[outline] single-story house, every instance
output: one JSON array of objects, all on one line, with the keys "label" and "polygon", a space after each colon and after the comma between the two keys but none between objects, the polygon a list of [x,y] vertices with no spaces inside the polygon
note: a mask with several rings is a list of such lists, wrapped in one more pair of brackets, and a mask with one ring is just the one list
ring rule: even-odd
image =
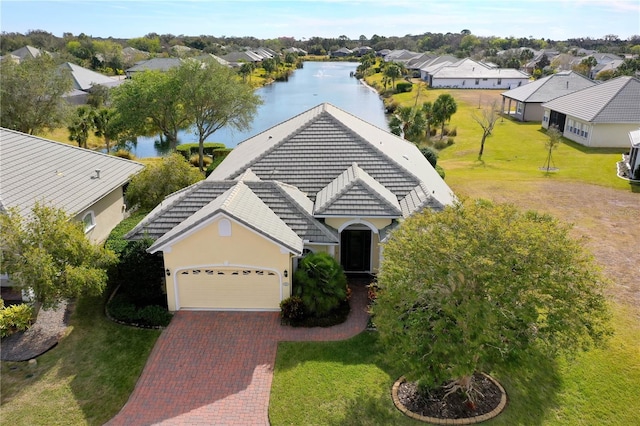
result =
[{"label": "single-story house", "polygon": [[469,58],[465,58],[454,63],[437,68],[435,71],[427,73],[425,78],[430,88],[497,89],[508,89],[518,87],[529,82],[530,76],[523,72],[515,69],[505,68],[500,68],[476,61]]},{"label": "single-story house", "polygon": [[126,237],[132,239],[151,238],[155,240],[147,251],[163,253],[169,310],[279,310],[279,302],[291,295],[291,280],[299,259],[308,252],[327,252],[338,260],[346,272],[377,273],[380,264],[381,242],[404,218],[425,208],[440,209],[456,201],[454,194],[415,145],[329,104],[321,104],[240,143],[207,179],[170,195],[133,229]]},{"label": "single-story house", "polygon": [[340,48],[340,49],[330,52],[329,56],[332,57],[345,57],[353,55],[354,53],[353,51],[345,47]]},{"label": "single-story house", "polygon": [[[502,111],[520,121],[542,121],[544,110],[543,112],[542,104],[558,97],[589,87],[596,85],[597,83],[573,71],[563,71],[540,79],[502,93]],[[512,110],[512,102],[515,102],[515,111]]]},{"label": "single-story house", "polygon": [[239,67],[243,63],[248,63],[259,64],[264,58],[255,53],[250,51],[245,51],[241,52],[231,52],[221,57],[230,64],[235,67]]},{"label": "single-story house", "polygon": [[564,137],[583,145],[591,147],[617,147],[624,148],[628,147],[628,133],[640,127],[640,80],[636,78],[627,76],[623,76],[580,90],[555,99],[543,104],[544,113],[542,123],[544,128],[554,125],[562,132]]},{"label": "single-story house", "polygon": [[438,70],[443,67],[448,66],[459,61],[459,59],[454,56],[448,55],[443,55],[433,58],[429,59],[423,63],[419,65],[420,77],[422,80],[427,81],[429,80],[429,75],[434,73]]},{"label": "single-story house", "polygon": [[150,71],[160,71],[165,72],[172,68],[179,67],[183,60],[179,58],[171,57],[169,58],[154,58],[136,63],[133,67],[129,68],[125,71],[127,78],[132,78],[133,75],[139,72]]},{"label": "single-story house", "polygon": [[[64,210],[75,219],[83,223],[87,238],[95,243],[103,242],[116,225],[128,214],[124,198],[124,191],[130,179],[144,168],[142,164],[113,156],[61,143],[3,128],[0,128],[0,215],[10,208],[16,208],[22,216],[28,217],[36,202],[42,202]],[[6,275],[2,279],[2,285],[8,285]]]},{"label": "single-story house", "polygon": [[29,59],[33,59],[39,57],[42,53],[42,51],[32,46],[28,45],[13,51],[9,54],[13,56],[19,58],[19,62]]},{"label": "single-story house", "polygon": [[64,97],[72,104],[79,105],[87,103],[88,96],[94,86],[103,86],[109,88],[117,86],[124,80],[112,78],[69,62],[67,62],[57,67],[61,70],[68,70],[73,82],[73,88],[71,92],[65,94]]}]

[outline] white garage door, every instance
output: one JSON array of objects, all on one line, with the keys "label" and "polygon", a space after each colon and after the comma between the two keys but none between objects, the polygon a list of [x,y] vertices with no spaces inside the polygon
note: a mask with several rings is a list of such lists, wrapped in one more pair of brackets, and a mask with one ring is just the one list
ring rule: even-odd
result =
[{"label": "white garage door", "polygon": [[178,309],[196,309],[206,310],[210,309],[227,310],[279,310],[279,304],[281,300],[281,288],[279,275],[273,270],[262,268],[209,267],[196,269],[185,269],[177,271],[177,301]]}]

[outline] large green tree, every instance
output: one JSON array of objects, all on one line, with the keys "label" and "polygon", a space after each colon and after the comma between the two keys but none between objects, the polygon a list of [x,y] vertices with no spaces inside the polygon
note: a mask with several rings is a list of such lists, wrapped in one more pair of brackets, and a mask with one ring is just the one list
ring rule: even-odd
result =
[{"label": "large green tree", "polygon": [[85,293],[95,295],[99,294],[104,290],[107,280],[107,268],[116,262],[117,258],[113,252],[98,245],[92,244],[85,236],[82,223],[73,219],[62,210],[38,202],[34,207],[30,218],[25,218],[15,209],[10,209],[4,214],[0,214],[0,236],[2,252],[2,271],[9,274],[13,283],[22,289],[32,292],[36,301],[42,303],[43,307],[55,306],[61,299],[75,297]]},{"label": "large green tree", "polygon": [[138,207],[144,210],[150,210],[159,204],[167,195],[186,187],[203,179],[203,174],[189,164],[182,155],[175,153],[168,156],[163,157],[161,162],[150,164],[146,166],[144,170],[132,178],[126,193],[127,204],[133,207]]},{"label": "large green tree", "polygon": [[164,72],[158,71],[146,71],[142,73],[137,73],[132,79],[115,88],[112,93],[113,107],[118,111],[122,124],[134,134],[147,134],[155,132],[161,132],[168,142],[171,149],[175,150],[178,142],[178,132],[187,128],[193,123],[193,119],[185,110],[182,103],[181,82],[175,75],[175,71]]},{"label": "large green tree", "polygon": [[62,96],[72,90],[72,80],[68,70],[59,69],[49,55],[41,55],[37,58],[22,61],[19,65],[10,60],[0,61],[0,122],[2,127],[8,128],[30,134],[36,134],[46,128],[57,128],[64,124],[69,110],[69,105]]},{"label": "large green tree", "polygon": [[428,386],[437,386],[449,381],[449,389],[464,387],[469,398],[473,396],[473,377],[474,372],[488,371],[517,359],[533,348],[551,356],[560,352],[570,352],[602,342],[609,332],[607,303],[604,294],[603,279],[590,254],[585,251],[583,241],[570,237],[571,227],[550,216],[531,211],[522,212],[512,205],[495,204],[482,200],[470,200],[445,207],[441,212],[426,210],[407,219],[389,236],[378,278],[380,288],[373,310],[373,318],[390,361],[400,367],[410,381],[416,380]]},{"label": "large green tree", "polygon": [[199,169],[204,172],[204,141],[222,127],[240,130],[248,130],[258,107],[262,102],[261,98],[254,92],[250,86],[239,80],[235,71],[214,61],[203,63],[194,60],[187,61],[176,70],[176,77],[180,82],[180,89],[182,100],[182,108],[187,116],[191,118],[198,136],[199,148]]}]

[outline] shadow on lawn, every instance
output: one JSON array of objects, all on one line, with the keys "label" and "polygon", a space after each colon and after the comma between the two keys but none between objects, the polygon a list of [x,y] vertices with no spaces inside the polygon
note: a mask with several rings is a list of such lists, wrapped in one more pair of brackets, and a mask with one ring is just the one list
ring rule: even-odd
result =
[{"label": "shadow on lawn", "polygon": [[[399,366],[391,365],[384,359],[383,352],[376,332],[365,332],[351,339],[339,342],[317,343],[289,343],[279,348],[274,381],[277,381],[278,372],[285,372],[308,363],[319,365],[318,377],[305,376],[307,383],[324,381],[321,365],[371,365],[381,370],[389,377],[388,381],[379,387],[372,387],[357,392],[355,397],[351,394],[338,396],[345,400],[344,409],[339,413],[335,412],[331,414],[331,418],[322,420],[330,424],[340,425],[347,424],[416,424],[412,420],[402,414],[393,404],[391,398],[391,387],[394,381],[403,374]],[[521,358],[518,363],[490,372],[504,387],[508,395],[508,405],[504,412],[487,424],[506,425],[520,424],[539,425],[549,418],[549,412],[558,407],[558,394],[561,388],[561,382],[556,361],[545,358],[541,352],[532,351]],[[367,381],[365,377],[349,377],[348,380]],[[341,386],[335,383],[336,389]]]}]

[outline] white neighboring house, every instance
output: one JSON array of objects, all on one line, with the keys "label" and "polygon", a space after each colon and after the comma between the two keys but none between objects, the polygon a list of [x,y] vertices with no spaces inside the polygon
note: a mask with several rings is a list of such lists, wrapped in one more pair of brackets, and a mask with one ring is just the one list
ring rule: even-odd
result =
[{"label": "white neighboring house", "polygon": [[431,88],[451,88],[474,89],[511,89],[528,83],[530,79],[529,75],[519,70],[507,68],[499,68],[495,66],[465,58],[454,63],[437,68],[435,71],[426,74],[426,80]]},{"label": "white neighboring house", "polygon": [[[502,110],[508,115],[520,121],[542,121],[544,112],[542,104],[564,95],[575,92],[575,91],[596,85],[597,83],[579,74],[572,71],[562,71],[552,75],[502,93]],[[515,111],[512,110],[512,102],[515,102]]]},{"label": "white neighboring house", "polygon": [[[145,167],[142,164],[113,156],[53,141],[0,127],[0,215],[10,208],[15,208],[25,217],[29,216],[36,202],[43,202],[64,210],[75,219],[84,223],[85,233],[88,239],[95,243],[103,242],[116,225],[128,214],[124,199],[124,191],[131,178]],[[8,286],[7,276],[0,276],[1,286]]]},{"label": "white neighboring house", "polygon": [[622,160],[618,165],[618,176],[622,175],[621,171],[624,170],[629,178],[632,180],[640,180],[640,128],[629,132],[630,150],[628,154],[623,154]]},{"label": "white neighboring house", "polygon": [[640,80],[634,77],[622,76],[595,86],[589,87],[555,99],[543,104],[544,114],[542,121],[542,127],[547,128],[552,125],[556,125],[565,137],[579,144],[592,147],[628,148],[628,133],[637,129],[640,125]]}]

